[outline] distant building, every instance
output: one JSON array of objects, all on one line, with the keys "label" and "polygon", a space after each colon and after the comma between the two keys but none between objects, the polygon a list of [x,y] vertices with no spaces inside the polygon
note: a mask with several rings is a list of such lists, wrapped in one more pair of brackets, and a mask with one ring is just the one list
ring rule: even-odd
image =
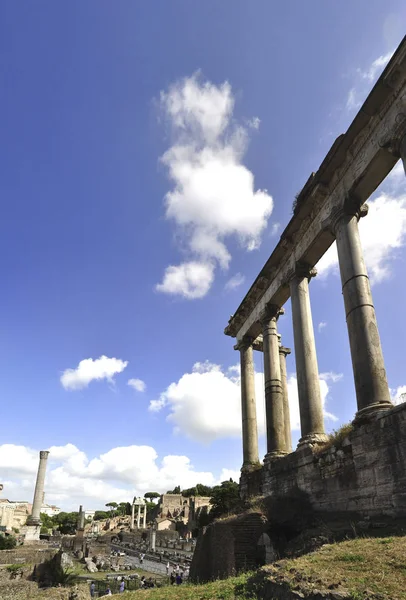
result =
[{"label": "distant building", "polygon": [[211,510],[210,497],[197,496],[185,497],[180,494],[163,494],[160,498],[158,503],[154,511],[157,529],[161,530],[168,529],[178,529],[175,523],[181,523],[186,526],[188,531],[192,532],[197,526],[200,514],[204,512],[207,513]]},{"label": "distant building", "polygon": [[60,513],[61,509],[58,507],[54,505],[50,505],[45,503],[43,503],[41,507],[41,511],[40,512],[45,514],[51,517],[56,515]]},{"label": "distant building", "polygon": [[96,510],[86,510],[84,511],[85,517],[85,519],[89,519],[93,520],[95,515]]},{"label": "distant building", "polygon": [[7,499],[0,499],[0,526],[5,527],[7,531],[12,531],[13,529],[20,529],[25,525],[28,517],[31,513],[32,507],[31,503],[24,501],[11,501]]}]

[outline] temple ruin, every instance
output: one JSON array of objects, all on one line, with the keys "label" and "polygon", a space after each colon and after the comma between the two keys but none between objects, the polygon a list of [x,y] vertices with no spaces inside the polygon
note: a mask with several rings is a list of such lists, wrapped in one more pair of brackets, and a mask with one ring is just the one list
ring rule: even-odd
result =
[{"label": "temple ruin", "polygon": [[[293,216],[283,232],[277,245],[225,329],[225,334],[236,339],[235,349],[240,351],[243,458],[241,488],[243,494],[263,493],[267,495],[288,493],[294,489],[305,491],[315,508],[357,510],[373,512],[405,513],[406,455],[406,405],[394,407],[391,400],[371,290],[358,229],[358,220],[368,214],[367,200],[401,158],[406,170],[406,36],[401,43],[346,132],[337,138],[317,171],[312,173],[295,201]],[[314,267],[334,241],[336,242],[357,402],[353,433],[349,437],[347,447],[337,456],[316,458],[314,450],[326,441],[309,288],[310,281],[317,273]],[[297,450],[292,453],[286,373],[286,358],[290,351],[281,344],[276,324],[289,297],[291,301],[301,429],[301,435]],[[262,468],[259,463],[253,350],[262,351],[264,363],[267,450]]]}]

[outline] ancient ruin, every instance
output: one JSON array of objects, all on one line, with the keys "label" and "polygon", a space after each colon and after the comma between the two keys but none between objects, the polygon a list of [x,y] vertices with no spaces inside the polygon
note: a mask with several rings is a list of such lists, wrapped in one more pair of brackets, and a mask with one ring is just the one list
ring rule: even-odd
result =
[{"label": "ancient ruin", "polygon": [[24,530],[25,538],[25,542],[35,542],[39,540],[41,527],[40,514],[44,496],[44,487],[47,462],[49,451],[40,451],[39,455],[40,457],[33,502],[32,510],[31,514],[28,518]]},{"label": "ancient ruin", "polygon": [[[371,513],[405,514],[406,508],[404,488],[406,482],[406,406],[392,407],[372,295],[358,230],[358,220],[368,214],[367,200],[401,158],[406,169],[406,38],[404,38],[345,134],[337,138],[316,173],[312,173],[296,199],[293,216],[281,236],[277,245],[225,329],[226,334],[236,339],[241,361],[241,388],[243,455],[241,486],[243,496],[262,492],[266,495],[288,494],[295,490],[305,492],[314,508],[330,510],[355,510]],[[316,457],[314,450],[326,441],[320,392],[317,357],[308,283],[317,275],[315,266],[334,241],[336,241],[357,403],[353,432],[349,435],[345,448],[332,450],[329,455]],[[276,324],[289,297],[291,301],[301,428],[301,436],[297,450],[292,453],[286,375],[286,357],[291,350],[282,347]],[[262,468],[259,463],[254,378],[253,350],[263,351],[265,391],[267,451]]]}]

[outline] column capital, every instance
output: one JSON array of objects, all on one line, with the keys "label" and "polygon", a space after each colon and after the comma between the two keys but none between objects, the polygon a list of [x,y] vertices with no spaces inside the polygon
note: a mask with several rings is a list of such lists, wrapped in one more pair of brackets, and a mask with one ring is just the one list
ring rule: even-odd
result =
[{"label": "column capital", "polygon": [[337,228],[344,219],[348,220],[355,216],[358,221],[363,217],[367,216],[369,209],[368,205],[365,203],[360,205],[358,200],[354,197],[348,196],[341,207],[334,207],[329,216],[324,223],[325,228],[330,230],[336,236]]},{"label": "column capital", "polygon": [[47,459],[49,454],[49,451],[40,451],[40,459]]},{"label": "column capital", "polygon": [[266,323],[273,319],[277,321],[280,315],[283,315],[285,312],[284,308],[271,303],[266,305],[260,316],[260,320],[261,324]]},{"label": "column capital", "polygon": [[254,341],[255,341],[253,337],[246,335],[239,341],[236,342],[238,343],[234,345],[234,350],[246,350],[251,346],[253,345]]},{"label": "column capital", "polygon": [[306,278],[309,280],[317,275],[317,271],[316,268],[312,267],[307,263],[302,261],[300,261],[296,263],[296,264],[294,272],[293,277]]},{"label": "column capital", "polygon": [[281,354],[285,356],[285,357],[290,354],[291,354],[291,349],[280,345],[279,348],[279,354]]}]

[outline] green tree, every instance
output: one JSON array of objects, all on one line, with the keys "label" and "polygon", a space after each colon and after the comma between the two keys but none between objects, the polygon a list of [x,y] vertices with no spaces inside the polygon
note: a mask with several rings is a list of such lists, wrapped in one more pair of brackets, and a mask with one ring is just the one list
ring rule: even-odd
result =
[{"label": "green tree", "polygon": [[105,504],[106,507],[110,507],[110,515],[111,517],[114,516],[114,509],[117,509],[118,505],[116,502],[110,502]]},{"label": "green tree", "polygon": [[181,489],[179,485],[177,486],[171,491],[167,491],[167,494],[181,494]]},{"label": "green tree", "polygon": [[42,525],[41,529],[41,533],[47,533],[49,529],[53,529],[56,525],[54,518],[44,513],[40,513],[40,518]]},{"label": "green tree", "polygon": [[186,489],[182,491],[182,495],[186,497],[195,496],[204,496],[211,497],[213,490],[213,488],[199,483],[195,486],[191,488]]},{"label": "green tree", "polygon": [[0,536],[0,550],[12,549],[16,547],[16,538],[13,536],[8,535],[10,536]]},{"label": "green tree", "polygon": [[103,520],[109,518],[109,513],[105,511],[95,511],[94,520]]},{"label": "green tree", "polygon": [[212,520],[221,516],[231,514],[238,512],[242,509],[242,502],[239,495],[239,485],[231,479],[227,481],[223,481],[220,485],[213,488],[210,504],[212,504],[212,508],[210,512],[211,521]]},{"label": "green tree", "polygon": [[123,516],[127,514],[127,502],[120,502],[117,510],[118,514]]},{"label": "green tree", "polygon": [[68,513],[64,511],[53,517],[53,519],[59,530],[62,534],[71,534],[75,533],[77,526],[78,512],[72,512]]},{"label": "green tree", "polygon": [[157,492],[148,492],[144,494],[144,498],[148,499],[152,501],[153,499],[158,498],[162,495]]}]

